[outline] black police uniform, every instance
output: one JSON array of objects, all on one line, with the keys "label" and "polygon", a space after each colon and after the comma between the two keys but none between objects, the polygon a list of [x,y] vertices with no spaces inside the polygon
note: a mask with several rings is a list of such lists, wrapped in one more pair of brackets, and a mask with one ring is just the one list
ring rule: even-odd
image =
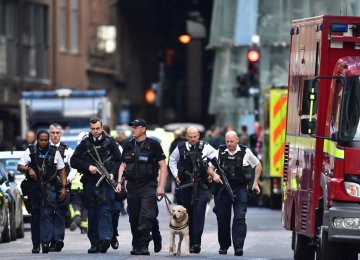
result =
[{"label": "black police uniform", "polygon": [[121,161],[121,156],[116,142],[110,137],[103,133],[100,140],[95,141],[93,136],[89,132],[89,136],[82,140],[82,142],[78,145],[71,158],[71,166],[83,174],[81,181],[84,185],[83,190],[85,199],[83,200],[88,211],[88,237],[91,243],[91,247],[88,251],[88,253],[95,253],[99,251],[105,253],[110,245],[110,242],[113,236],[113,231],[111,215],[111,204],[114,199],[114,189],[104,180],[100,183],[99,188],[95,186],[100,177],[100,174],[92,174],[89,170],[90,165],[96,166],[95,159],[102,162],[107,170],[113,175],[117,174]]},{"label": "black police uniform", "polygon": [[164,160],[166,158],[159,142],[153,139],[147,137],[144,141],[138,142],[134,139],[129,140],[125,145],[122,157],[123,160],[126,164],[124,175],[127,181],[127,200],[129,211],[129,218],[134,241],[133,245],[138,245],[138,248],[134,248],[133,253],[136,254],[148,254],[148,245],[152,238],[151,233],[157,214],[157,198],[156,193],[158,182],[157,184],[157,179],[159,168],[158,162]]},{"label": "black police uniform", "polygon": [[[32,207],[32,228],[32,237],[33,243],[39,239],[43,247],[43,253],[47,253],[49,249],[49,245],[53,240],[58,241],[63,241],[63,232],[65,228],[65,224],[62,216],[57,204],[59,200],[59,195],[58,191],[60,188],[57,178],[57,165],[55,162],[55,156],[57,149],[55,146],[49,146],[48,150],[40,152],[36,145],[29,145],[30,157],[30,162],[29,167],[36,171],[37,181],[29,181],[38,189],[31,189],[28,196]],[[60,248],[61,249],[64,243],[62,243]]]},{"label": "black police uniform", "polygon": [[243,165],[243,161],[247,147],[242,145],[237,145],[240,149],[233,155],[229,154],[228,150],[226,150],[226,146],[222,145],[219,149],[219,154],[218,158],[220,166],[224,169],[225,173],[235,197],[233,202],[224,187],[225,186],[219,186],[214,196],[215,205],[214,212],[216,213],[218,225],[218,239],[220,246],[220,253],[226,253],[228,248],[231,246],[231,235],[230,231],[231,217],[231,208],[233,207],[234,214],[232,225],[232,235],[235,254],[240,250],[242,254],[247,228],[245,220],[245,216],[247,211],[247,184]]},{"label": "black police uniform", "polygon": [[[193,253],[199,253],[201,249],[201,237],[203,232],[205,219],[206,206],[211,196],[208,179],[208,175],[207,171],[208,165],[206,158],[203,159],[203,149],[205,145],[209,145],[213,151],[213,149],[210,145],[200,140],[195,146],[192,146],[189,151],[186,146],[186,142],[181,142],[178,147],[180,158],[177,164],[178,172],[178,177],[180,181],[180,185],[176,192],[176,196],[178,203],[182,205],[186,208],[189,215],[190,250]],[[194,153],[197,161],[196,166],[198,170],[194,171],[194,166],[189,153]]]}]

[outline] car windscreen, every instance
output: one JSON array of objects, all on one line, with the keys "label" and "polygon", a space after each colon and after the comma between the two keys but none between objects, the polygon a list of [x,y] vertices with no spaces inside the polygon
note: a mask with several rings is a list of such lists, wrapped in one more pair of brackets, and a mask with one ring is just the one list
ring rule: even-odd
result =
[{"label": "car windscreen", "polygon": [[23,174],[17,171],[17,167],[19,160],[20,159],[12,158],[6,158],[4,159],[0,159],[0,162],[4,165],[6,170],[9,171],[13,171],[16,175],[20,175]]}]

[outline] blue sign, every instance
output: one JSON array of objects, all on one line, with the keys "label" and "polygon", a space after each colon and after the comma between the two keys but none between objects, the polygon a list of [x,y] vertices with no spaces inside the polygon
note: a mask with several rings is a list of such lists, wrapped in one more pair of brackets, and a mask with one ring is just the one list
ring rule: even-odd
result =
[{"label": "blue sign", "polygon": [[130,110],[128,109],[121,109],[118,114],[118,124],[122,124],[126,123],[126,124],[130,122]]}]

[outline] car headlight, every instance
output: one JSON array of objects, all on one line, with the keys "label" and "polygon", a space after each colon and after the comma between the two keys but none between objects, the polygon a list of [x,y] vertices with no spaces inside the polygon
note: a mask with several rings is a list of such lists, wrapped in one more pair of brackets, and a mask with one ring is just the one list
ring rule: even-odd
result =
[{"label": "car headlight", "polygon": [[347,194],[353,197],[355,197],[359,198],[360,196],[360,185],[358,183],[350,182],[345,181],[344,183],[346,192],[347,192]]}]

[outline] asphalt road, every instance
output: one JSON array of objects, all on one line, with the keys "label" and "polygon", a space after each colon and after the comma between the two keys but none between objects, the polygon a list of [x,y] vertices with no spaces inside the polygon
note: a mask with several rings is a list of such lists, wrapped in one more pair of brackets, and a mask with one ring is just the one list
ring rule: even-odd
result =
[{"label": "asphalt road", "polygon": [[[205,229],[202,239],[202,249],[200,254],[192,254],[189,256],[180,256],[189,259],[293,259],[293,254],[290,246],[291,240],[291,233],[282,228],[280,218],[280,211],[260,208],[248,208],[247,218],[248,232],[244,248],[244,254],[242,257],[234,256],[233,247],[229,248],[227,256],[218,254],[219,246],[217,242],[217,225],[214,213],[210,210],[206,216]],[[0,259],[24,259],[28,258],[55,259],[83,259],[87,258],[106,259],[168,259],[175,256],[168,256],[169,238],[168,226],[169,220],[169,216],[166,210],[164,199],[159,204],[160,212],[159,217],[160,227],[163,238],[163,247],[162,251],[156,254],[153,251],[153,244],[149,244],[150,256],[130,256],[131,244],[131,235],[129,227],[128,216],[121,216],[119,223],[119,240],[120,246],[118,250],[113,250],[111,247],[106,254],[87,254],[87,249],[91,246],[86,235],[81,235],[79,230],[72,232],[66,229],[65,246],[61,253],[37,254],[31,254],[31,236],[28,223],[26,226],[25,238],[8,243],[4,243],[0,244]]]}]

